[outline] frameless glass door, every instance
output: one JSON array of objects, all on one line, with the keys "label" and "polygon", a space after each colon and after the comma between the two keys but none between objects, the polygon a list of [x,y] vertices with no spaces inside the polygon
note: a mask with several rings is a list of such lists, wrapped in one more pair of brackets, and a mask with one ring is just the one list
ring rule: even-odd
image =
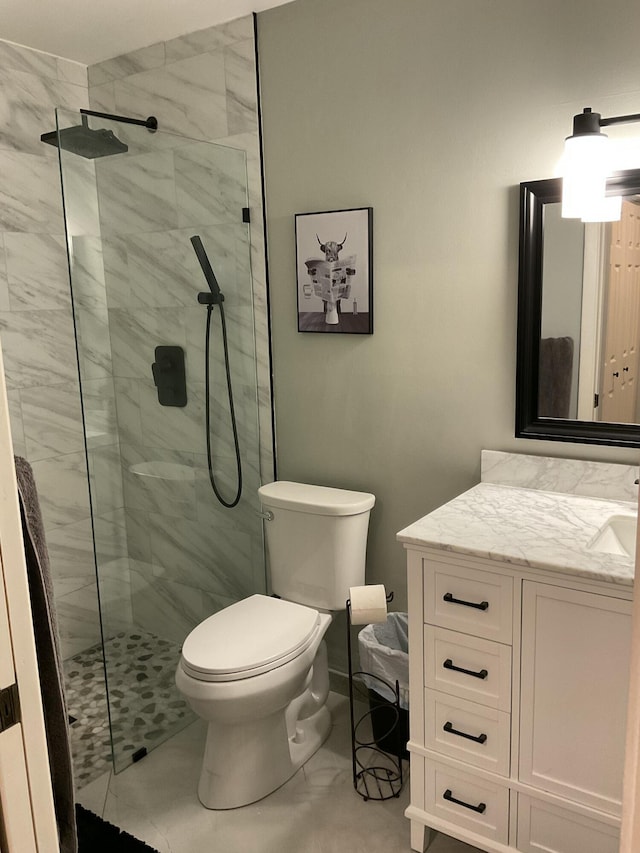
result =
[{"label": "frameless glass door", "polygon": [[[173,684],[183,638],[204,618],[240,598],[265,589],[264,553],[257,490],[259,483],[259,436],[249,226],[242,220],[248,197],[244,151],[60,110],[57,114],[64,205],[88,465],[103,644],[93,655],[104,656],[111,745],[117,771],[193,719]],[[205,331],[208,307],[197,300],[199,292],[210,293],[191,239],[199,236],[224,297],[229,364],[244,489],[237,505],[229,510],[218,502],[211,486],[206,446]],[[211,316],[209,396],[212,469],[222,496],[234,497],[238,476],[219,311],[214,303]]]}]

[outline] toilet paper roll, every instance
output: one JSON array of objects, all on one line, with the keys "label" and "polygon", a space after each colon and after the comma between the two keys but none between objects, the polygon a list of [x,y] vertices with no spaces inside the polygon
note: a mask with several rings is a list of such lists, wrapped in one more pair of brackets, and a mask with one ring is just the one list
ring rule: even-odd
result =
[{"label": "toilet paper roll", "polygon": [[351,623],[355,625],[384,622],[387,618],[387,609],[386,592],[383,584],[369,585],[350,588],[351,616]]}]

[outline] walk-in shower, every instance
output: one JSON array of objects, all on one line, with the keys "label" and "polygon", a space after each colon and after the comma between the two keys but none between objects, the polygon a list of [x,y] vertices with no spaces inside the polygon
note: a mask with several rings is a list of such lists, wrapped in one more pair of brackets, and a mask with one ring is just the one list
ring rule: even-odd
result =
[{"label": "walk-in shower", "polygon": [[[82,784],[111,753],[118,771],[192,720],[174,685],[174,674],[183,638],[208,615],[247,595],[265,590],[264,551],[257,493],[260,462],[253,297],[245,151],[179,136],[149,127],[146,120],[127,121],[58,109],[56,141],[59,152],[88,469],[100,611],[85,616],[101,620],[103,642],[65,662],[70,713],[79,718],[72,731]],[[160,405],[153,369],[157,347],[182,349],[187,404]],[[211,289],[206,315],[198,303],[203,273]],[[220,307],[221,327],[211,328],[212,310]]]}]

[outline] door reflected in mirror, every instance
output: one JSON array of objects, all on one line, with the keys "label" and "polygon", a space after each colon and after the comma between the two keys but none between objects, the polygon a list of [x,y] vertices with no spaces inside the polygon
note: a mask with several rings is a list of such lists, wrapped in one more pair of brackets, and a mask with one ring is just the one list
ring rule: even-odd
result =
[{"label": "door reflected in mirror", "polygon": [[631,424],[640,424],[640,401],[638,377],[640,342],[640,197],[631,197],[623,201],[621,221],[601,223],[584,223],[575,219],[562,219],[560,213],[561,203],[552,203],[545,207],[543,259],[542,313],[538,391],[539,416]]},{"label": "door reflected in mirror", "polygon": [[516,436],[640,446],[640,171],[620,173],[609,181],[609,191],[623,195],[622,217],[618,222],[591,223],[561,218],[561,179],[522,183],[521,187],[520,277],[519,282]]}]

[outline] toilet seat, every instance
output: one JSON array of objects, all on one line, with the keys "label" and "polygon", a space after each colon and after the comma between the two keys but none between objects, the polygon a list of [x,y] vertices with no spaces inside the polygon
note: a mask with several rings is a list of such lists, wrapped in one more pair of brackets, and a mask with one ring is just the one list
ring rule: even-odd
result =
[{"label": "toilet seat", "polygon": [[298,656],[313,642],[320,628],[320,615],[316,609],[280,599],[254,594],[207,618],[190,633],[183,644],[181,666],[186,673],[197,680],[215,682],[245,679],[279,667]]}]

